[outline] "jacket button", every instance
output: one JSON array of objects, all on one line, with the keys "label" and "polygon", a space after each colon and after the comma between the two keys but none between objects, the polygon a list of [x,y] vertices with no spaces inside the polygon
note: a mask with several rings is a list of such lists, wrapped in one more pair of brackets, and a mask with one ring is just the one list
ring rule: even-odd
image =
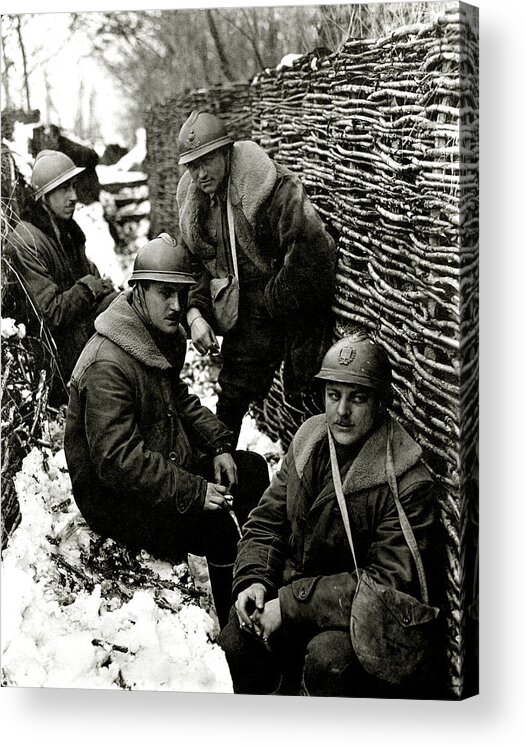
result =
[{"label": "jacket button", "polygon": [[304,589],[306,588],[302,588],[299,593],[300,600],[301,599],[305,599],[307,596],[307,591]]},{"label": "jacket button", "polygon": [[406,614],[403,618],[403,623],[407,625],[408,624],[410,623],[410,617],[407,615]]},{"label": "jacket button", "polygon": [[169,454],[169,458],[171,461],[175,461],[176,460],[176,456],[175,452],[171,451]]}]

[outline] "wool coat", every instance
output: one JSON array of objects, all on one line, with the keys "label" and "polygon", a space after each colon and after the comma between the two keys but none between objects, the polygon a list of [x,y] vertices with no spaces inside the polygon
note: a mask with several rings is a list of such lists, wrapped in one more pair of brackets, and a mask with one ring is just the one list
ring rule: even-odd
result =
[{"label": "wool coat", "polygon": [[[36,309],[42,316],[55,342],[63,375],[66,382],[83,347],[94,331],[94,318],[102,309],[100,301],[96,301],[86,281],[87,276],[100,277],[100,273],[94,264],[87,259],[85,252],[85,234],[74,220],[60,221],[62,233],[57,234],[45,209],[38,204],[32,207],[27,219],[19,222],[10,236],[9,251],[21,281]],[[38,335],[38,321],[24,304],[30,333]],[[107,302],[114,297],[108,293]]]},{"label": "wool coat", "polygon": [[[331,328],[330,313],[334,293],[336,257],[335,244],[306,194],[299,178],[283,166],[270,159],[261,147],[249,140],[234,143],[231,153],[229,180],[235,231],[237,254],[242,256],[240,264],[240,308],[238,325],[225,334],[223,346],[224,370],[219,384],[227,389],[242,390],[256,396],[265,395],[269,382],[258,384],[267,360],[271,369],[285,357],[284,379],[287,392],[294,394],[310,384],[326,349]],[[181,237],[198,264],[200,282],[189,298],[189,306],[196,306],[213,327],[209,286],[210,279],[217,276],[217,238],[209,221],[210,198],[192,182],[189,172],[185,172],[179,183],[177,193]]]},{"label": "wool coat", "polygon": [[[323,414],[308,419],[297,432],[280,469],[245,525],[234,572],[234,597],[253,582],[263,582],[269,597],[279,596],[284,629],[309,638],[326,629],[340,629],[348,631],[352,601],[357,582],[357,576],[335,493],[330,464],[326,418]],[[384,421],[368,438],[350,466],[341,478],[348,510],[359,568],[366,570],[378,582],[419,597],[420,591],[415,565],[401,529],[397,512],[386,478],[386,453],[388,421]],[[394,467],[399,489],[399,497],[414,532],[426,572],[431,595],[434,587],[437,517],[434,483],[422,462],[420,448],[400,424],[393,421],[393,447]]]},{"label": "wool coat", "polygon": [[161,352],[144,323],[131,305],[131,292],[123,292],[95,322],[96,332],[84,349],[73,372],[65,433],[65,452],[75,499],[83,516],[93,529],[135,548],[145,548],[161,554],[165,551],[165,538],[184,517],[198,516],[203,509],[208,481],[193,472],[200,458],[230,451],[230,433],[209,409],[203,406],[180,378],[186,352],[186,336],[182,327],[173,338],[174,349],[169,361]]}]

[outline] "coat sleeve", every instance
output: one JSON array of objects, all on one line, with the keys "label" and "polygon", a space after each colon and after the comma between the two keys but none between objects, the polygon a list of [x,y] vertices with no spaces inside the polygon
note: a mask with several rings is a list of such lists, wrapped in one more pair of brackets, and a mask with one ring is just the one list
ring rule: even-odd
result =
[{"label": "coat sleeve", "polygon": [[22,281],[29,294],[45,319],[51,330],[58,329],[64,325],[69,326],[77,319],[85,317],[87,312],[95,306],[95,299],[87,286],[80,279],[64,292],[60,292],[48,269],[40,257],[38,249],[38,240],[28,232],[21,229],[19,235],[13,239],[13,251],[17,268],[21,276]]},{"label": "coat sleeve", "polygon": [[213,321],[212,312],[212,308],[210,292],[210,287],[211,275],[202,262],[193,256],[192,271],[197,279],[196,284],[191,287],[188,296],[188,308],[193,307],[197,308],[210,325]]},{"label": "coat sleeve", "polygon": [[177,405],[177,411],[192,442],[206,453],[212,456],[231,451],[232,447],[231,442],[232,432],[207,407],[202,405],[198,397],[190,392],[186,384],[180,380],[175,385],[175,397]]},{"label": "coat sleeve", "polygon": [[[284,626],[314,632],[325,629],[348,629],[352,604],[358,576],[354,573],[344,572],[333,575],[302,578],[280,588],[279,595]],[[414,563],[400,526],[397,510],[387,490],[371,534],[371,540],[364,568],[378,582],[419,597],[418,579]],[[435,519],[435,488],[432,482],[426,481],[412,487],[401,500],[425,563],[425,559],[433,545],[432,540],[436,526]]]},{"label": "coat sleeve", "polygon": [[179,467],[160,453],[147,449],[136,422],[133,384],[118,364],[107,360],[101,360],[91,364],[84,374],[78,387],[80,398],[85,400],[84,410],[86,421],[84,425],[91,459],[98,476],[103,483],[139,496],[153,508],[157,507],[175,511],[180,514],[197,512],[203,509],[207,485],[206,480]]},{"label": "coat sleeve", "polygon": [[335,243],[325,228],[324,224],[307,196],[299,178],[292,176],[286,176],[279,179],[268,209],[268,218],[273,236],[274,250],[279,271],[268,283],[265,290],[265,302],[271,316],[278,317],[293,313],[304,315],[316,310],[330,306],[334,294],[336,257]]},{"label": "coat sleeve", "polygon": [[288,541],[291,531],[290,523],[288,519],[286,502],[288,474],[292,457],[290,451],[284,459],[281,467],[274,476],[269,487],[263,495],[257,507],[253,509],[243,529],[243,537],[238,546],[238,554],[234,569],[233,592],[235,598],[245,588],[254,582],[260,582],[266,587],[269,597],[275,597],[282,579]]}]

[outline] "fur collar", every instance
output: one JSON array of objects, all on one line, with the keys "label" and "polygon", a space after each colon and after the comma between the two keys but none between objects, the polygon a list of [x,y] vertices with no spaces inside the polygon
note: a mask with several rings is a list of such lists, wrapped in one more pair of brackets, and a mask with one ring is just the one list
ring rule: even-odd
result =
[{"label": "fur collar", "polygon": [[[365,443],[342,482],[343,489],[346,494],[366,490],[387,483],[386,464],[387,432],[389,420],[385,420],[371,435]],[[309,419],[300,427],[293,440],[293,451],[297,473],[301,477],[316,444],[326,437],[327,431],[326,416],[322,414]],[[402,426],[389,416],[393,423],[393,440],[392,444],[395,474],[398,479],[421,460],[422,450]]]},{"label": "fur collar", "polygon": [[[163,369],[168,369],[173,367],[159,349],[142,321],[132,307],[130,303],[132,291],[128,290],[121,293],[110,305],[107,309],[95,319],[95,328],[98,333],[107,338],[145,366]],[[180,325],[179,335],[175,337],[174,345],[186,345],[186,336],[183,329]]]},{"label": "fur collar", "polygon": [[[232,148],[230,171],[230,186],[231,198],[234,214],[241,214],[248,226],[247,231],[255,232],[256,217],[259,209],[270,196],[278,178],[276,166],[261,147],[252,141],[241,141],[235,143]],[[214,259],[216,252],[215,244],[202,228],[206,223],[205,217],[210,203],[210,197],[204,193],[192,182],[187,170],[180,179],[177,190],[181,234],[183,239],[191,251],[205,261]],[[236,236],[241,228],[236,216]]]}]

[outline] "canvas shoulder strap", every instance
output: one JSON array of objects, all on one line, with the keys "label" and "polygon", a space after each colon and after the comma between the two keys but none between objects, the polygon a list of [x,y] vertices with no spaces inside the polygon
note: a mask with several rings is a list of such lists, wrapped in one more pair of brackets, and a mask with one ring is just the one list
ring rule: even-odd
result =
[{"label": "canvas shoulder strap", "polygon": [[[392,421],[390,421],[387,442],[386,469],[387,479],[399,517],[401,528],[405,539],[414,560],[418,575],[422,599],[423,603],[428,604],[428,592],[425,574],[420,554],[413,531],[402,506],[399,500],[397,483],[392,452]],[[350,547],[358,578],[361,578],[355,551],[347,508],[345,500],[333,436],[328,428],[328,437],[333,481],[336,495]]]},{"label": "canvas shoulder strap", "polygon": [[227,189],[227,198],[226,202],[227,212],[227,219],[229,234],[230,244],[234,274],[234,275],[239,282],[237,256],[235,234],[233,210],[232,207],[230,192],[230,181],[229,179]]}]

